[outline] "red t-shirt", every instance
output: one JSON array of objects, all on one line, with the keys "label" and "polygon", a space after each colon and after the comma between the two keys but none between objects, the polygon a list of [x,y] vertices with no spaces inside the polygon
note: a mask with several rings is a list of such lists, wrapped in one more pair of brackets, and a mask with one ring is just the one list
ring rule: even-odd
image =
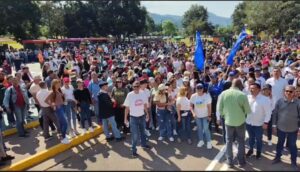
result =
[{"label": "red t-shirt", "polygon": [[16,91],[17,95],[16,105],[19,107],[21,107],[25,106],[25,102],[22,92],[20,88],[20,86],[16,87],[14,87]]}]

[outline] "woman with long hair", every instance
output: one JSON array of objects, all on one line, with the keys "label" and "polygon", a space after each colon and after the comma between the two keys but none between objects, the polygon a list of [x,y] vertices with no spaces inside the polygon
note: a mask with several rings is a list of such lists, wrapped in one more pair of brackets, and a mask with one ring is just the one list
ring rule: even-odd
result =
[{"label": "woman with long hair", "polygon": [[56,79],[54,79],[51,84],[51,92],[45,101],[47,103],[52,107],[55,112],[58,119],[61,130],[61,136],[62,138],[61,143],[64,144],[69,144],[70,142],[68,138],[66,136],[68,125],[66,117],[64,110],[64,105],[65,99],[64,95],[61,90],[61,85],[60,80]]},{"label": "woman with long hair", "polygon": [[180,143],[182,138],[186,137],[188,144],[192,144],[191,135],[191,130],[192,132],[191,125],[191,119],[190,102],[187,96],[187,92],[188,92],[186,87],[181,87],[177,96],[176,103],[178,118],[178,122],[179,122],[181,126],[179,127],[181,128],[179,133],[178,142]]}]

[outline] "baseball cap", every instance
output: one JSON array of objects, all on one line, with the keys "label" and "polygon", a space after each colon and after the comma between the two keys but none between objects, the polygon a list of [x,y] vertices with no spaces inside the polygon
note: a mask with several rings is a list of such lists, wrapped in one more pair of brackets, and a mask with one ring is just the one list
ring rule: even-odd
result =
[{"label": "baseball cap", "polygon": [[271,90],[272,88],[273,87],[269,84],[265,84],[263,87],[263,89],[267,89]]},{"label": "baseball cap", "polygon": [[158,90],[161,91],[165,90],[165,85],[164,84],[160,84],[158,87]]},{"label": "baseball cap", "polygon": [[196,85],[196,89],[203,89],[204,88],[203,84],[200,83]]},{"label": "baseball cap", "polygon": [[70,80],[68,77],[64,77],[63,80],[66,84],[67,83],[71,81]]},{"label": "baseball cap", "polygon": [[80,78],[79,78],[75,81],[77,82],[81,82],[82,84],[83,80]]},{"label": "baseball cap", "polygon": [[235,72],[231,71],[230,73],[229,71],[229,76],[233,77],[234,75],[235,77]]},{"label": "baseball cap", "polygon": [[189,77],[184,77],[183,80],[183,82],[189,82]]}]

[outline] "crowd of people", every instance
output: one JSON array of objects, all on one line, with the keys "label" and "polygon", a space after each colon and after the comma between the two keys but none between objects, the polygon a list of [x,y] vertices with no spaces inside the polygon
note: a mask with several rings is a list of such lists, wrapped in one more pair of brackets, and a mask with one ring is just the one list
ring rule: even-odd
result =
[{"label": "crowd of people", "polygon": [[[241,46],[234,59],[234,65],[228,66],[225,59],[229,54],[231,48],[225,48],[223,43],[205,42],[205,71],[198,71],[194,64],[194,45],[188,47],[183,43],[176,43],[161,41],[148,41],[117,44],[90,44],[84,47],[70,46],[63,48],[59,46],[50,47],[33,53],[33,59],[37,59],[41,66],[41,75],[32,76],[30,69],[18,61],[28,62],[17,51],[7,51],[0,73],[2,115],[6,114],[10,126],[16,126],[19,137],[27,137],[29,133],[23,127],[29,116],[28,110],[32,98],[39,113],[39,120],[45,141],[52,139],[56,132],[62,144],[69,144],[71,139],[77,135],[94,132],[92,117],[96,117],[95,122],[102,126],[107,141],[122,141],[128,132],[132,142],[132,156],[138,157],[137,146],[139,140],[142,147],[146,149],[152,148],[147,142],[154,130],[159,132],[158,142],[167,139],[171,142],[186,142],[191,145],[194,140],[199,148],[206,145],[207,149],[212,149],[212,132],[223,133],[228,163],[231,168],[234,164],[233,160],[232,145],[238,142],[238,161],[241,166],[245,165],[245,158],[253,154],[255,145],[257,159],[260,159],[263,151],[262,137],[265,129],[268,137],[268,145],[272,146],[272,137],[276,132],[278,139],[274,163],[279,163],[286,139],[291,155],[291,166],[297,169],[297,148],[296,144],[300,118],[300,40],[292,39],[288,41],[277,39],[259,42],[249,37]],[[245,130],[249,136],[249,151],[245,154]],[[197,141],[192,138],[192,126],[197,125]],[[78,123],[83,130],[80,134]],[[12,75],[13,68],[17,72]],[[2,157],[6,157],[5,151]],[[2,148],[0,143],[0,153]],[[109,125],[111,126],[112,136]]]}]

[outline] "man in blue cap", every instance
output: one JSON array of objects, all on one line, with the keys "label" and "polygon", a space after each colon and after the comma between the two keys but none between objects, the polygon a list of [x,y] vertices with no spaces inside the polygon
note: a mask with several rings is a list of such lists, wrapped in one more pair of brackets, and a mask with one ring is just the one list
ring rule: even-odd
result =
[{"label": "man in blue cap", "polygon": [[218,83],[218,73],[212,73],[214,74],[210,75],[210,82],[208,86],[208,91],[212,99],[212,119],[209,124],[209,128],[211,132],[212,128],[212,123],[214,123],[215,129],[215,130],[218,134],[219,130],[219,127],[217,123],[216,112],[216,108],[218,97],[221,93],[223,90],[223,83],[222,85],[219,81]]}]

